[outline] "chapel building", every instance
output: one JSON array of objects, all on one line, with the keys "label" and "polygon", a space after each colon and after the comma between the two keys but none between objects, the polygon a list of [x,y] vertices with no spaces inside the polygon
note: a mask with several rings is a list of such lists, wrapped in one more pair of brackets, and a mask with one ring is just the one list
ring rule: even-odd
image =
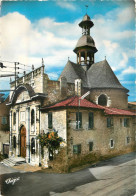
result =
[{"label": "chapel building", "polygon": [[48,149],[45,149],[44,157],[41,157],[41,148],[37,136],[41,133],[46,133],[53,130],[58,131],[58,135],[63,138],[65,143],[69,160],[74,156],[78,156],[94,152],[98,152],[102,154],[106,154],[132,151],[135,145],[135,114],[128,110],[128,89],[122,86],[110,66],[106,59],[99,62],[95,62],[95,54],[97,50],[94,39],[90,36],[90,30],[94,25],[87,13],[79,24],[82,29],[82,35],[74,49],[77,56],[77,62],[75,63],[69,60],[57,81],[50,80],[44,70],[44,63],[42,60],[42,66],[36,69],[32,65],[32,71],[17,79],[15,86],[15,81],[11,82],[11,91],[9,104],[10,108],[10,156],[21,156],[25,158],[28,163],[35,165],[43,165],[47,168],[51,154]]}]

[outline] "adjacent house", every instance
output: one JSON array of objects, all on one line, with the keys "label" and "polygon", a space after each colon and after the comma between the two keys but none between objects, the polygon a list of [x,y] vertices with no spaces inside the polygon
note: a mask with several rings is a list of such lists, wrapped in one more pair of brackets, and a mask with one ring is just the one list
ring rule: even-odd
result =
[{"label": "adjacent house", "polygon": [[9,97],[5,96],[4,94],[0,94],[0,153],[4,155],[8,156],[9,152],[9,108],[10,110],[9,106],[6,106],[6,105],[9,101]]},{"label": "adjacent house", "polygon": [[106,59],[102,61],[95,63],[95,54],[97,51],[94,40],[90,35],[90,28],[94,25],[87,13],[79,24],[82,29],[82,36],[78,41],[74,51],[77,56],[77,62],[75,63],[69,60],[57,81],[50,80],[44,70],[44,63],[42,59],[42,66],[36,69],[32,65],[32,71],[29,73],[10,83],[12,90],[10,94],[10,99],[8,104],[10,107],[10,156],[20,156],[25,157],[27,163],[35,165],[43,164],[48,167],[49,157],[50,152],[46,148],[43,159],[41,156],[41,147],[37,136],[41,133],[46,133],[51,131],[54,129],[58,131],[58,135],[64,139],[67,151],[66,156],[71,157],[75,155],[78,156],[92,152],[98,152],[102,154],[109,154],[113,152],[132,151],[135,145],[135,113],[128,111],[128,94],[129,90],[122,86],[110,66]]}]

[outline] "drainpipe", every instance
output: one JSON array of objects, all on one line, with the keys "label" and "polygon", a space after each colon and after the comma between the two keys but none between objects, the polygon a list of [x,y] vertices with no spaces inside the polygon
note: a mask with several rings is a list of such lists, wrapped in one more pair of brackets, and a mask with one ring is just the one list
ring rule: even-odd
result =
[{"label": "drainpipe", "polygon": [[28,163],[30,163],[30,107],[27,107],[27,116],[28,120],[27,129],[28,134],[27,135],[28,139],[27,140],[27,146],[28,152],[27,150],[28,155],[27,153],[28,159]]},{"label": "drainpipe", "polygon": [[10,111],[10,143],[9,156],[10,158],[12,155],[12,111]]},{"label": "drainpipe", "polygon": [[[40,104],[39,106],[39,134],[41,134],[41,128],[40,124],[41,120],[40,117],[41,119],[40,110]],[[41,166],[41,146],[39,142],[39,166]]]}]

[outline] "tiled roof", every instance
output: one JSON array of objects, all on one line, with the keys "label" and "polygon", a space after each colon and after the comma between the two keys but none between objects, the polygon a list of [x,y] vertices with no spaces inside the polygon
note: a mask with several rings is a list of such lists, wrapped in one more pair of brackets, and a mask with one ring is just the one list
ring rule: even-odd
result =
[{"label": "tiled roof", "polygon": [[[80,108],[89,108],[87,109],[91,108],[104,110],[104,113],[107,115],[113,115],[134,116],[136,115],[136,113],[135,113],[125,110],[114,108],[105,107],[100,105],[95,104],[85,99],[81,100],[80,98]],[[40,109],[42,110],[51,109],[55,109],[63,107],[79,107],[79,99],[76,95],[75,97],[72,97],[60,102],[55,104],[51,106],[47,106]]]},{"label": "tiled roof", "polygon": [[82,84],[83,86],[87,86],[86,80],[85,71],[82,67],[81,65],[77,64],[74,63],[69,60],[66,65],[59,78],[60,79],[61,77],[65,77],[66,78],[68,83],[75,83],[76,78],[77,79],[81,79],[82,80]]},{"label": "tiled roof", "polygon": [[119,115],[123,116],[121,115],[126,116],[136,116],[136,113],[130,112],[132,111],[125,110],[114,108],[109,108],[105,107],[105,111],[104,112],[108,115]]},{"label": "tiled roof", "polygon": [[66,78],[68,83],[75,83],[75,79],[81,79],[82,81],[82,86],[90,89],[97,88],[102,88],[118,89],[122,89],[128,92],[128,90],[122,86],[114,73],[111,68],[107,61],[108,60],[104,60],[93,64],[91,66],[85,73],[85,71],[80,64],[76,64],[70,61],[69,60],[65,67],[60,76],[60,77],[64,77]]},{"label": "tiled roof", "polygon": [[108,62],[106,61],[108,60],[105,60],[98,62],[91,65],[91,66],[87,71],[87,81],[88,87],[93,88],[115,88],[127,90],[128,89],[126,89],[122,86],[114,73],[111,68]]},{"label": "tiled roof", "polygon": [[[66,106],[69,107],[79,107],[79,99],[76,95],[75,97],[72,97],[60,102],[55,104],[51,106],[48,106],[41,109],[49,109],[53,108],[66,107]],[[81,100],[80,98],[80,107],[87,108],[92,108],[101,109],[101,106],[100,106],[89,101],[85,99]]]}]

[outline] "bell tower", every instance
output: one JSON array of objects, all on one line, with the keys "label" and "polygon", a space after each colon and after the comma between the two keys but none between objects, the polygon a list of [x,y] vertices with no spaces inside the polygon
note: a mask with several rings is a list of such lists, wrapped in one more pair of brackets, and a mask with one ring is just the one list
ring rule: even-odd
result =
[{"label": "bell tower", "polygon": [[95,43],[93,39],[90,35],[90,30],[93,26],[94,25],[89,16],[86,14],[83,18],[83,19],[79,24],[79,25],[82,29],[82,35],[78,41],[76,46],[74,50],[73,50],[77,55],[77,64],[83,65],[82,66],[86,72],[94,62],[94,55],[97,51],[97,48],[95,47]]}]

